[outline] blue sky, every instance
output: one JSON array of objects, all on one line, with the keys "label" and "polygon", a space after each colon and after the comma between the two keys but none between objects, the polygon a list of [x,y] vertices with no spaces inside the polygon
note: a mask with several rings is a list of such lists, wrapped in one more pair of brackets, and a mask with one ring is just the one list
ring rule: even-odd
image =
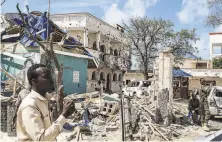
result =
[{"label": "blue sky", "polygon": [[[204,22],[209,12],[207,5],[207,0],[51,0],[51,14],[60,13],[88,12],[105,21],[111,24],[117,23],[121,24],[123,19],[125,22],[131,16],[146,16],[150,18],[162,18],[167,20],[171,20],[175,26],[175,30],[190,29],[197,28],[197,34],[200,39],[194,46],[198,47],[199,51],[198,55],[205,59],[209,59],[209,32],[222,32],[222,25],[215,28],[207,27]],[[28,4],[31,10],[46,11],[48,6],[48,0],[7,0],[4,4],[1,9],[3,13],[10,12],[16,12],[16,3],[19,3],[22,10],[25,11],[24,5]]]}]

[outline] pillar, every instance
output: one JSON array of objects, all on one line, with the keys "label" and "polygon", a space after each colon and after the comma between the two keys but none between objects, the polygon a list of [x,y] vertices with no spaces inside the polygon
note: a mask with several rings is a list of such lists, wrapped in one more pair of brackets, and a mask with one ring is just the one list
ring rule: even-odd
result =
[{"label": "pillar", "polygon": [[[168,126],[172,123],[172,119],[173,101],[173,56],[171,52],[170,51],[166,51],[159,54],[159,90],[160,90],[158,98],[158,105],[161,104],[165,104],[163,108],[163,106],[158,106],[158,107],[163,114],[160,115],[166,116],[162,119],[164,119],[164,123]],[[168,98],[167,104],[167,106],[164,98]],[[166,106],[168,111],[166,113]]]},{"label": "pillar", "polygon": [[89,36],[88,30],[85,30],[84,35],[84,47],[88,47],[88,34]]},{"label": "pillar", "polygon": [[107,52],[105,52],[110,54],[111,43],[109,42],[111,42],[111,38],[109,36],[108,41],[107,48]]},{"label": "pillar", "polygon": [[102,33],[98,32],[96,34],[96,40],[97,50],[100,51],[100,46],[101,34]]}]

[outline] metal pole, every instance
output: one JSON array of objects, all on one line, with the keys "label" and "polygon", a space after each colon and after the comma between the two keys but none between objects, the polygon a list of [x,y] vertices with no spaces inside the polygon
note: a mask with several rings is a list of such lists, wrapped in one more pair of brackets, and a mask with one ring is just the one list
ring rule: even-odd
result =
[{"label": "metal pole", "polygon": [[125,129],[124,122],[125,124],[124,113],[124,94],[122,90],[122,84],[120,88],[121,88],[121,119],[122,133],[122,141],[124,142],[125,140]]},{"label": "metal pole", "polygon": [[47,24],[47,47],[48,49],[49,41],[49,25],[50,11],[50,0],[48,0],[48,11],[47,15],[48,13]]}]

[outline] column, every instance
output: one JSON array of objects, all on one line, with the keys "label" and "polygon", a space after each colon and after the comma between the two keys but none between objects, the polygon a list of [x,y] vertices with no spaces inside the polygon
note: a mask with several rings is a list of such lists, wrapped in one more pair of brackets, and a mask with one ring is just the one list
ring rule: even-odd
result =
[{"label": "column", "polygon": [[110,41],[111,43],[111,39],[112,38],[108,37],[108,42],[106,50],[106,53],[110,54],[110,50],[111,46]]},{"label": "column", "polygon": [[88,30],[85,30],[84,35],[84,47],[88,47],[88,34],[89,36]]},{"label": "column", "polygon": [[100,47],[101,33],[99,32],[97,32],[96,36],[96,40],[97,50],[100,51]]}]

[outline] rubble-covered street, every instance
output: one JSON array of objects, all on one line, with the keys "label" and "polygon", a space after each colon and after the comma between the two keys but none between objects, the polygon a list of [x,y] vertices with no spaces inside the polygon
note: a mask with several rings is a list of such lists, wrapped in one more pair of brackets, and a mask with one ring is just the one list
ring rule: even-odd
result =
[{"label": "rubble-covered street", "polygon": [[[222,128],[222,124],[220,119],[214,119],[209,122],[209,125],[212,131],[210,132],[206,132],[199,126],[195,125],[191,125],[189,120],[187,119],[188,109],[187,111],[188,104],[188,100],[174,100],[174,105],[173,113],[175,114],[173,120],[173,124],[167,127],[161,124],[157,124],[155,121],[156,120],[155,107],[153,103],[148,100],[151,99],[147,96],[142,96],[142,98],[131,98],[129,103],[127,105],[127,98],[125,98],[124,113],[125,120],[124,124],[125,130],[125,140],[128,141],[193,141],[202,136],[210,134]],[[85,94],[80,94],[78,98],[85,98],[83,102],[77,103],[76,106],[77,112],[73,116],[68,119],[68,123],[74,127],[69,130],[63,129],[61,133],[57,138],[58,141],[121,141],[122,139],[121,119],[120,98],[118,94],[109,95],[107,94],[103,94],[101,99],[102,105],[100,105],[99,92],[95,92],[91,93]],[[10,138],[6,132],[1,132],[0,140],[7,141],[16,141],[16,136],[10,136]],[[66,99],[76,99],[77,97],[73,95],[65,98]],[[2,97],[1,100],[5,100],[9,97]],[[89,113],[84,113],[87,107]],[[127,106],[131,103],[131,107]],[[132,112],[129,112],[129,107]]]}]

